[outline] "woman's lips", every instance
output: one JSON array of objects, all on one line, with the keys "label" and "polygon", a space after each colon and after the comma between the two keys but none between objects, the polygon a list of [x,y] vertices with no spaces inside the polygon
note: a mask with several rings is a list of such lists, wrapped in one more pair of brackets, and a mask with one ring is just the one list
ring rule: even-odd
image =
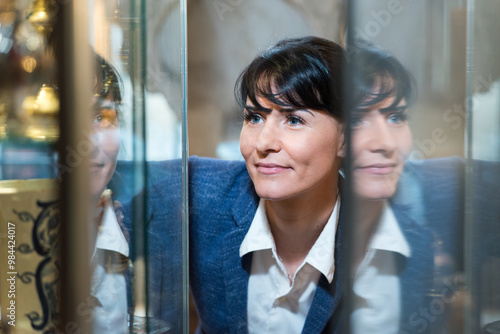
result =
[{"label": "woman's lips", "polygon": [[289,167],[282,166],[277,164],[267,163],[258,163],[257,165],[256,163],[257,171],[262,174],[269,175],[277,174],[290,169]]},{"label": "woman's lips", "polygon": [[368,173],[376,175],[385,175],[392,174],[396,168],[396,164],[372,164],[374,165],[370,165],[356,168]]}]

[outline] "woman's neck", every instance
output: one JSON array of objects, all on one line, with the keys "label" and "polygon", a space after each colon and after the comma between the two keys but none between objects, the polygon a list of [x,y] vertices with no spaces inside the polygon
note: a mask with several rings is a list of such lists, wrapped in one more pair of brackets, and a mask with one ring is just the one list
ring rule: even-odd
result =
[{"label": "woman's neck", "polygon": [[289,275],[293,276],[298,268],[302,263],[319,236],[323,230],[331,215],[335,206],[337,197],[337,186],[333,189],[329,189],[329,194],[324,194],[319,198],[312,199],[298,198],[279,201],[265,201],[267,216],[272,234],[276,245],[277,252],[286,268]]},{"label": "woman's neck", "polygon": [[379,224],[383,210],[387,200],[378,200],[380,201],[367,200],[356,198],[355,203],[356,208],[354,220],[352,221],[354,234],[353,247],[353,258],[354,264],[352,267],[355,273],[359,265],[363,259],[366,253],[368,245]]}]

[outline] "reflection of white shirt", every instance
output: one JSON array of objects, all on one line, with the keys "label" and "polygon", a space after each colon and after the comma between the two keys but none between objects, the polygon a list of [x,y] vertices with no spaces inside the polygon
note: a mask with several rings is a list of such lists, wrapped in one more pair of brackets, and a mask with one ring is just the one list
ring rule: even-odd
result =
[{"label": "reflection of white shirt", "polygon": [[[127,322],[127,298],[125,276],[121,273],[108,273],[102,263],[96,263],[91,281],[91,294],[98,299],[102,306],[98,306],[93,309],[94,315],[94,333],[105,333],[116,334],[128,333]],[[96,249],[103,249],[117,252],[127,256],[129,255],[129,246],[118,223],[114,209],[110,201],[106,201],[102,221],[96,243]]]},{"label": "reflection of white shirt", "polygon": [[396,252],[406,257],[411,257],[410,248],[398,224],[391,208],[385,205],[380,222],[369,244],[365,256],[358,269],[353,283],[354,297],[354,309],[351,315],[351,331],[355,334],[383,334],[398,333],[401,309],[401,299],[400,282],[396,262]]},{"label": "reflection of white shirt", "polygon": [[248,305],[247,312],[249,333],[301,333],[321,274],[331,282],[334,274],[334,251],[335,239],[340,199],[336,204],[333,212],[323,230],[293,278],[291,287],[284,264],[279,258],[266,216],[264,200],[261,200],[253,221],[240,247],[240,256],[253,252],[251,270],[248,285]]}]

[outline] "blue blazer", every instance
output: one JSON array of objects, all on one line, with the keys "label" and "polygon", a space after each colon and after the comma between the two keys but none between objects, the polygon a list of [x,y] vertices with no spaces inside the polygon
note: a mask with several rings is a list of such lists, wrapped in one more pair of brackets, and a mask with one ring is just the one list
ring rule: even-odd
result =
[{"label": "blue blazer", "polygon": [[[182,218],[182,171],[181,160],[169,160],[171,161],[149,162],[145,170],[140,169],[140,176],[147,175],[147,183],[144,189],[138,193],[134,189],[134,166],[130,163],[120,163],[117,168],[133,200],[122,198],[124,205],[124,226],[130,233],[131,258],[133,260],[140,256],[146,260],[147,282],[147,299],[149,315],[156,321],[160,321],[164,327],[168,327],[174,333],[183,333],[184,296],[183,285],[183,269],[185,265],[182,252],[183,239]],[[130,308],[133,304],[133,295],[132,290],[134,279],[130,271],[126,277],[129,288],[128,298]],[[147,254],[137,254],[135,246],[139,239],[147,240]]]},{"label": "blue blazer", "polygon": [[[391,200],[391,206],[401,229],[410,247],[412,253],[410,258],[402,258],[400,263],[401,305],[400,333],[443,333],[448,310],[452,304],[448,302],[460,287],[451,279],[452,275],[462,270],[463,219],[464,205],[463,199],[464,189],[464,160],[457,157],[433,159],[407,163],[398,185],[398,191]],[[440,265],[435,264],[434,259],[438,256],[449,259],[449,261]],[[444,293],[444,297],[439,294]]]},{"label": "blue blazer", "polygon": [[[235,161],[231,162],[204,158],[192,158],[189,163],[190,205],[190,282],[193,295],[201,321],[200,328],[202,333],[247,333],[247,301],[248,281],[251,264],[251,254],[240,258],[239,249],[253,219],[258,206],[259,200],[246,169],[244,162]],[[330,285],[325,277],[321,277],[302,332],[307,333],[341,333],[339,324],[341,316],[342,284],[343,266],[343,224],[339,224],[339,229],[337,233],[335,250],[336,270],[333,281]],[[344,220],[343,214],[344,210],[340,208],[340,221]]]}]

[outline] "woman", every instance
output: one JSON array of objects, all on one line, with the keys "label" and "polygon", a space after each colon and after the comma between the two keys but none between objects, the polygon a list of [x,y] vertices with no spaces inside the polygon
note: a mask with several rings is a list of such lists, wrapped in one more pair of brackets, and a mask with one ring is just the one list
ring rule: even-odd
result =
[{"label": "woman", "polygon": [[351,329],[353,333],[405,333],[440,332],[447,301],[456,291],[449,291],[440,298],[430,295],[431,291],[444,291],[438,282],[451,270],[435,266],[438,253],[441,257],[453,254],[453,242],[458,239],[454,233],[454,226],[459,226],[461,221],[460,182],[461,171],[458,159],[438,159],[418,163],[406,161],[412,149],[412,136],[408,121],[408,108],[414,100],[414,85],[410,75],[397,59],[375,46],[358,46],[352,64],[353,82],[351,112],[351,171],[355,212],[353,234],[353,307],[351,317]]},{"label": "woman", "polygon": [[118,120],[119,107],[122,98],[121,87],[121,81],[115,69],[105,60],[100,56],[94,53],[95,63],[95,76],[94,80],[92,108],[93,111],[90,137],[92,146],[92,150],[89,157],[90,164],[91,182],[90,186],[93,204],[96,205],[100,200],[101,195],[107,186],[115,172],[120,145],[120,131]]},{"label": "woman", "polygon": [[358,48],[351,67],[354,80],[350,98],[351,108],[350,123],[352,138],[352,156],[351,167],[354,192],[357,201],[356,206],[363,207],[363,212],[357,211],[358,230],[356,235],[359,253],[354,256],[360,262],[368,241],[389,199],[395,194],[399,179],[412,148],[412,142],[411,133],[408,122],[408,107],[413,101],[413,94],[414,90],[412,78],[398,60],[375,46],[364,46]]},{"label": "woman", "polygon": [[244,118],[240,139],[240,147],[245,163],[195,158],[190,159],[190,284],[201,322],[198,331],[206,333],[248,332],[253,333],[320,333],[326,329],[328,321],[338,330],[339,310],[338,305],[340,300],[338,262],[340,239],[337,227],[340,211],[339,170],[344,152],[341,93],[343,49],[335,43],[314,37],[283,40],[258,55],[242,73],[237,83],[237,96]]},{"label": "woman", "polygon": [[[121,102],[121,82],[115,69],[99,55],[94,54],[96,75],[94,81],[93,112],[90,140],[92,149],[89,154],[90,172],[91,205],[95,208],[94,214],[98,232],[95,241],[95,249],[92,259],[91,297],[89,301],[93,313],[94,331],[98,333],[127,333],[127,293],[124,273],[128,268],[128,257],[129,253],[128,234],[122,224],[122,210],[120,202],[112,201],[112,191],[121,192],[125,190],[115,172],[120,144],[120,133],[118,121],[118,108]],[[114,185],[110,186],[112,177]]]}]

